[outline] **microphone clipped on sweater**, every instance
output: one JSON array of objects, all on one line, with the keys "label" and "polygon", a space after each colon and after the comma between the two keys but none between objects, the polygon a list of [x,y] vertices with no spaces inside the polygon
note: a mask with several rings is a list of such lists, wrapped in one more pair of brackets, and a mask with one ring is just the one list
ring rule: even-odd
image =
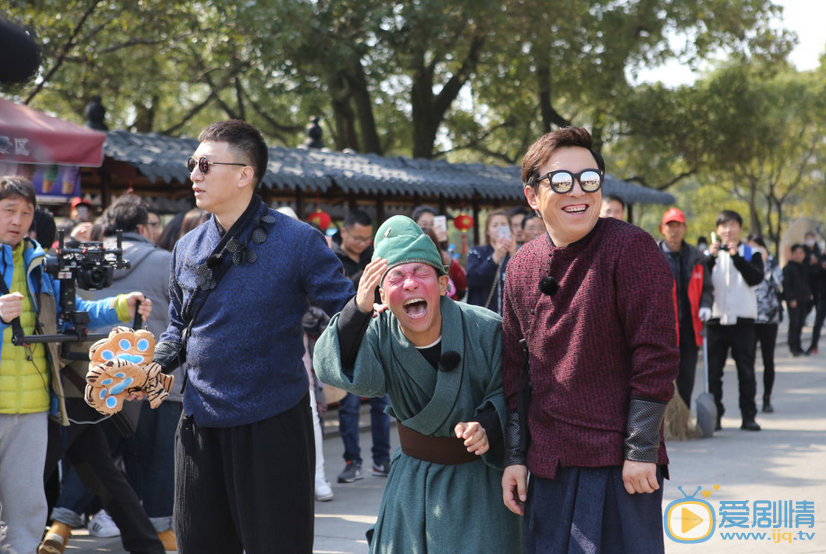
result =
[{"label": "microphone clipped on sweater", "polygon": [[438,369],[440,371],[448,372],[454,370],[460,364],[461,360],[461,356],[458,352],[454,351],[448,351],[443,353],[441,357],[439,362]]},{"label": "microphone clipped on sweater", "polygon": [[559,283],[554,277],[548,276],[544,276],[539,282],[538,287],[541,293],[547,296],[553,297],[560,287]]}]

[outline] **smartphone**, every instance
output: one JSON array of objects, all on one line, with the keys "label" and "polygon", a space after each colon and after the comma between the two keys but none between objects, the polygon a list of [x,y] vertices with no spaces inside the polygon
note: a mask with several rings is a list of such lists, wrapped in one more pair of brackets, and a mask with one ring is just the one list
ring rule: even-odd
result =
[{"label": "smartphone", "polygon": [[447,231],[447,220],[446,216],[442,215],[436,215],[433,219],[433,228],[435,233],[437,237],[441,237],[446,235]]},{"label": "smartphone", "polygon": [[499,241],[510,238],[511,234],[511,230],[509,226],[504,225],[497,228],[497,236]]}]

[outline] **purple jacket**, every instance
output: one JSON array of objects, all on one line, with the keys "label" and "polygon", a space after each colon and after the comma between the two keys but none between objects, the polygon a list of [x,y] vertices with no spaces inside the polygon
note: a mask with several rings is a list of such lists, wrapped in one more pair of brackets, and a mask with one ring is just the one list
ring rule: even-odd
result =
[{"label": "purple jacket", "polygon": [[[516,411],[518,381],[524,356],[519,340],[528,337],[533,395],[528,419],[531,441],[528,453],[528,469],[538,477],[553,478],[559,466],[578,467],[622,466],[630,397],[665,403],[671,399],[679,362],[671,270],[652,237],[637,227],[615,219],[600,219],[589,235],[565,248],[553,247],[547,235],[524,245],[508,265],[503,318],[504,363],[504,388],[509,411]],[[561,286],[553,296],[543,295],[537,287],[541,277],[552,275]],[[661,428],[658,464],[668,463]]]}]

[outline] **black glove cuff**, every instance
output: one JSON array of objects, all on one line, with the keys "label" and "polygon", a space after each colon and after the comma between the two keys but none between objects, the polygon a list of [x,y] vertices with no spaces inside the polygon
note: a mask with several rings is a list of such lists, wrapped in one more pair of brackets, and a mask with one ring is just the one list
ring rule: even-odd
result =
[{"label": "black glove cuff", "polygon": [[625,459],[640,462],[656,463],[660,440],[660,433],[667,404],[633,397],[630,402],[627,426],[627,436],[625,440]]},{"label": "black glove cuff", "polygon": [[521,424],[518,412],[510,412],[507,417],[505,437],[504,466],[519,465],[527,465],[527,450],[526,445],[522,444]]},{"label": "black glove cuff", "polygon": [[185,361],[185,352],[181,352],[180,342],[174,341],[163,341],[156,344],[153,361],[161,366],[164,373],[169,373],[175,369]]}]

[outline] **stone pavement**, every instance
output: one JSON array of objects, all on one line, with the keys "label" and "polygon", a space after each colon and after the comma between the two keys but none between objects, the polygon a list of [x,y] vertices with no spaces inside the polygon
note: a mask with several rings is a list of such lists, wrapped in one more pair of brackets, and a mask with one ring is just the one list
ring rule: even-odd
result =
[{"label": "stone pavement", "polygon": [[[760,433],[740,431],[736,370],[730,360],[724,375],[724,402],[727,407],[722,430],[709,439],[668,443],[671,478],[665,485],[663,508],[683,497],[679,485],[690,497],[700,485],[703,489],[696,497],[709,503],[717,517],[716,530],[709,540],[700,544],[681,544],[665,538],[667,554],[826,553],[826,347],[817,356],[793,358],[789,356],[782,329],[776,354],[777,373],[773,398],[775,414],[759,414],[757,419],[763,429]],[[369,474],[369,464],[364,479],[351,484],[335,484],[335,477],[343,467],[341,440],[334,431],[336,414],[332,412],[329,417],[324,449],[328,476],[336,496],[332,502],[316,502],[316,538],[314,552],[318,554],[362,554],[368,552],[364,533],[375,520],[385,480]],[[798,503],[813,502],[814,526],[794,526],[782,521],[765,528],[755,527],[754,501],[768,501],[773,508],[800,507]],[[71,554],[108,552],[123,554],[119,539],[94,539],[79,530],[65,551]],[[748,512],[743,528],[721,527],[721,502],[745,502]],[[677,507],[678,518],[671,523],[680,534],[683,523],[678,514],[687,515],[686,526],[700,528],[706,523]],[[361,433],[361,450],[369,455],[371,441],[369,431]],[[758,406],[762,393],[762,364],[757,356]],[[767,533],[762,539],[754,535],[724,538],[723,532]],[[694,396],[700,393],[703,385],[702,368],[699,363]],[[786,511],[769,509],[767,516],[776,518]],[[728,510],[725,525],[729,525],[736,513]],[[394,450],[397,444],[397,436],[393,428],[391,434]],[[758,519],[761,524],[770,522],[761,515]]]}]

